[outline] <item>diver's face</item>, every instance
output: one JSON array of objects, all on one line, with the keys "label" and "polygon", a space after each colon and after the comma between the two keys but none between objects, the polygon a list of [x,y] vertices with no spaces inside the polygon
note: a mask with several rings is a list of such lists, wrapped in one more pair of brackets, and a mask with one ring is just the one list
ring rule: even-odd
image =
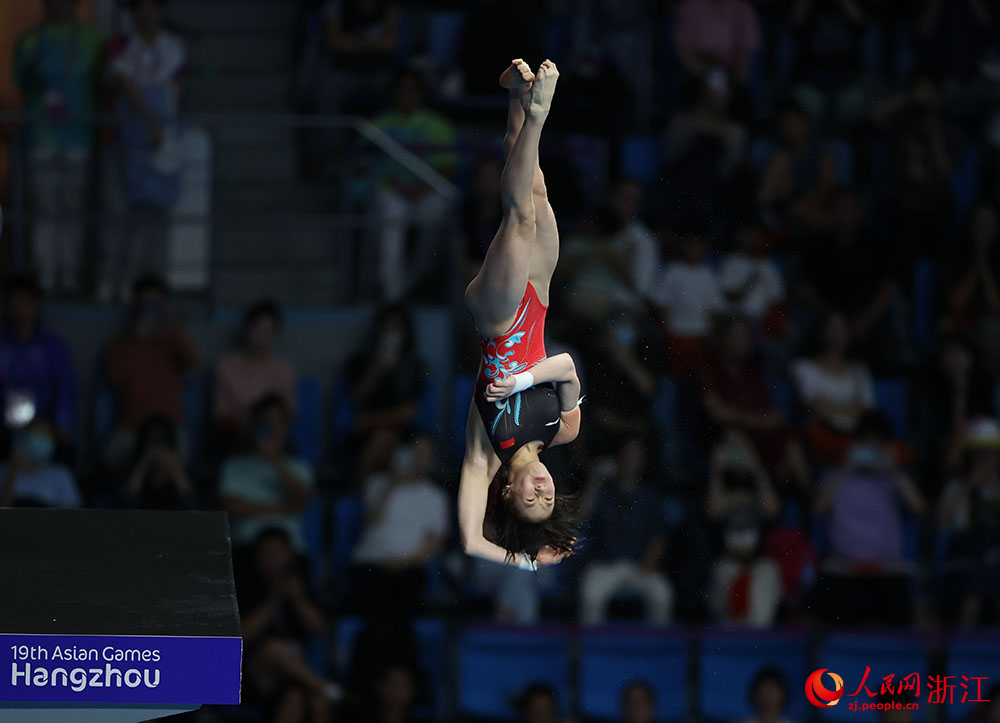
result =
[{"label": "diver's face", "polygon": [[520,469],[507,486],[505,494],[514,506],[522,518],[531,522],[539,522],[548,518],[552,513],[555,501],[555,487],[551,476],[545,466],[540,462],[533,461]]}]

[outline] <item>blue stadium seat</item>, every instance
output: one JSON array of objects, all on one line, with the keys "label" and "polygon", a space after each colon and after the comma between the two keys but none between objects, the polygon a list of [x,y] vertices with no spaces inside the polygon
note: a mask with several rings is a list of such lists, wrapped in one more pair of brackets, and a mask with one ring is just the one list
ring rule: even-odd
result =
[{"label": "blue stadium seat", "polygon": [[419,403],[415,425],[419,430],[436,438],[440,436],[441,429],[440,422],[439,391],[439,385],[435,376],[429,374],[423,378],[423,389]]},{"label": "blue stadium seat", "polygon": [[181,397],[182,412],[185,428],[185,435],[189,441],[192,461],[197,462],[203,459],[202,455],[205,451],[204,442],[210,414],[209,405],[208,381],[204,373],[192,372],[185,375],[183,382]]},{"label": "blue stadium seat", "polygon": [[404,11],[400,13],[397,35],[397,61],[402,66],[408,65],[414,51],[415,37],[416,34],[414,13],[409,11]]},{"label": "blue stadium seat", "polygon": [[882,62],[883,30],[880,24],[876,23],[869,23],[866,28],[863,40],[863,49],[864,61],[867,74],[873,78],[879,78],[883,77],[881,68]]},{"label": "blue stadium seat", "polygon": [[956,204],[957,222],[961,223],[971,209],[977,197],[978,191],[979,169],[979,155],[977,149],[970,144],[965,150],[960,162],[956,167],[952,175],[952,189]]},{"label": "blue stadium seat", "polygon": [[[825,720],[864,721],[874,721],[878,720],[877,711],[852,711],[847,707],[850,701],[866,702],[871,700],[865,691],[861,690],[856,697],[850,697],[857,691],[867,667],[871,669],[865,684],[870,691],[878,695],[883,678],[892,674],[894,682],[915,672],[919,674],[923,682],[929,671],[927,642],[918,636],[870,633],[835,633],[830,635],[821,646],[815,665],[817,669],[826,668],[840,675],[844,681],[845,693],[839,704],[822,711],[820,717]],[[923,705],[914,716],[916,720],[926,720],[926,712]]]},{"label": "blue stadium seat", "polygon": [[662,47],[667,48],[667,52],[658,53],[660,61],[658,65],[658,72],[653,75],[658,80],[657,93],[666,108],[674,110],[680,103],[680,81],[683,71],[678,55],[673,50],[676,46],[676,24],[670,14],[664,14],[665,18],[660,27],[660,40]]},{"label": "blue stadium seat", "polygon": [[571,38],[571,25],[569,19],[558,18],[549,20],[546,24],[544,31],[544,35],[545,57],[552,58],[565,58]]},{"label": "blue stadium seat", "polygon": [[350,585],[349,573],[351,553],[361,534],[363,526],[363,504],[361,498],[356,496],[341,496],[334,501],[332,526],[333,532],[333,543],[331,570],[337,591],[342,593],[348,589]]},{"label": "blue stadium seat", "polygon": [[329,650],[329,642],[325,636],[311,636],[306,643],[305,655],[307,663],[316,673],[325,678],[327,677],[329,666],[328,660]]},{"label": "blue stadium seat", "polygon": [[873,141],[870,145],[868,149],[871,176],[868,180],[872,188],[884,188],[886,172],[889,156],[889,152],[887,144],[881,141]]},{"label": "blue stadium seat", "polygon": [[853,183],[854,175],[854,153],[853,149],[849,143],[840,139],[831,139],[824,142],[824,148],[832,154],[835,162],[836,180],[838,184],[848,186]]},{"label": "blue stadium seat", "polygon": [[766,138],[758,138],[751,142],[748,156],[751,167],[757,173],[761,173],[764,169],[766,163],[776,148],[776,144],[770,139]]},{"label": "blue stadium seat", "polygon": [[621,152],[621,175],[648,185],[655,181],[663,161],[663,157],[660,142],[657,138],[642,136],[630,136],[623,141]]},{"label": "blue stadium seat", "polygon": [[449,644],[445,621],[440,619],[416,619],[414,623],[414,628],[420,647],[420,663],[427,680],[432,698],[431,711],[432,715],[426,717],[433,720],[442,720],[448,707],[448,685],[451,675]]},{"label": "blue stadium seat", "polygon": [[[1000,681],[1000,657],[997,653],[1000,648],[1000,637],[996,632],[988,633],[979,632],[974,635],[966,635],[958,636],[951,641],[948,648],[944,675],[956,677],[948,682],[955,685],[954,694],[954,705],[943,705],[945,714],[951,719],[966,718],[969,711],[978,705],[970,702],[981,695],[980,701],[990,697],[988,693],[990,687]],[[987,677],[981,683],[972,679],[977,677]],[[966,703],[961,705],[962,694],[967,694]],[[977,685],[982,685],[981,690],[977,690]],[[966,689],[961,687],[964,682]]]},{"label": "blue stadium seat", "polygon": [[657,436],[663,444],[660,451],[662,463],[669,469],[673,469],[678,466],[681,455],[681,447],[676,430],[676,413],[677,399],[676,382],[670,377],[665,375],[660,378],[656,393],[651,404],[651,411],[653,422],[658,432]]},{"label": "blue stadium seat", "polygon": [[876,407],[887,415],[892,422],[896,438],[904,440],[908,438],[909,396],[909,389],[905,380],[896,378],[884,378],[874,380],[874,390]]},{"label": "blue stadium seat", "polygon": [[321,589],[326,577],[326,554],[325,533],[326,515],[328,506],[322,496],[315,496],[311,501],[302,516],[302,525],[305,547],[305,551],[309,565],[310,582],[314,590]]},{"label": "blue stadium seat", "polygon": [[319,461],[321,452],[322,426],[321,397],[320,384],[317,379],[310,377],[300,377],[296,385],[296,416],[291,429],[291,438],[296,454],[310,464],[315,466]]},{"label": "blue stadium seat", "polygon": [[604,200],[605,184],[599,180],[608,177],[608,166],[611,155],[610,142],[606,139],[583,134],[566,135],[559,144],[551,147],[553,152],[568,161],[580,179],[592,179],[599,182],[583,183],[582,189],[588,201],[595,202],[599,199]]},{"label": "blue stadium seat", "polygon": [[912,514],[904,514],[902,523],[903,545],[903,553],[904,559],[912,561],[917,561],[919,553],[920,527],[919,521]]},{"label": "blue stadium seat", "polygon": [[766,106],[768,86],[767,74],[764,61],[764,54],[760,48],[751,53],[746,82],[747,90],[753,110],[763,115],[766,111]]},{"label": "blue stadium seat", "polygon": [[475,387],[475,374],[461,374],[455,376],[452,383],[450,403],[451,407],[451,427],[450,431],[451,449],[453,460],[457,463],[461,462],[465,449],[465,428],[468,416],[470,402],[473,396]]},{"label": "blue stadium seat", "polygon": [[776,88],[787,87],[795,69],[795,58],[797,51],[797,45],[795,34],[787,23],[780,30],[777,37],[776,62],[774,84]]},{"label": "blue stadium seat", "polygon": [[[704,633],[700,641],[698,661],[698,708],[702,717],[712,720],[729,720],[751,718],[753,713],[749,700],[749,687],[757,671],[765,667],[776,667],[784,674],[790,691],[787,717],[793,720],[804,720],[807,716],[805,701],[799,686],[809,672],[807,668],[807,641],[805,636],[793,633],[771,632],[764,633],[733,631],[720,631]],[[728,691],[726,695],[719,695],[722,690]]]},{"label": "blue stadium seat", "polygon": [[344,617],[336,620],[335,625],[333,645],[333,654],[335,673],[342,679],[346,679],[350,672],[351,659],[354,642],[364,626],[364,620],[359,617]]},{"label": "blue stadium seat", "polygon": [[787,421],[793,420],[794,416],[793,393],[788,380],[778,375],[770,375],[768,378],[768,384],[774,403],[777,408],[784,416]]},{"label": "blue stadium seat", "polygon": [[557,694],[561,715],[568,713],[569,683],[568,636],[562,631],[550,628],[510,627],[489,627],[466,630],[459,640],[458,671],[459,708],[462,714],[504,720],[513,720],[515,716],[510,702],[531,683],[542,682],[551,685]]},{"label": "blue stadium seat", "polygon": [[934,330],[936,323],[935,298],[935,281],[936,271],[934,262],[923,260],[915,264],[913,284],[913,334],[915,344],[918,350],[926,354],[932,351],[934,347]]},{"label": "blue stadium seat", "polygon": [[584,718],[599,720],[617,720],[620,708],[620,693],[625,684],[631,681],[640,680],[650,684],[656,692],[657,706],[655,721],[679,720],[687,717],[689,707],[688,664],[688,639],[678,634],[654,632],[646,628],[635,627],[617,632],[607,631],[589,632],[582,634],[578,688],[580,711]]},{"label": "blue stadium seat", "polygon": [[331,452],[336,453],[345,449],[350,442],[357,417],[357,411],[351,396],[350,381],[346,374],[335,380],[331,397],[330,410],[330,426]]},{"label": "blue stadium seat", "polygon": [[459,46],[464,22],[464,14],[459,12],[433,12],[428,20],[427,31],[427,52],[437,69],[447,69],[451,67],[457,62]]},{"label": "blue stadium seat", "polygon": [[798,503],[794,500],[789,499],[784,501],[782,508],[782,515],[779,523],[779,527],[786,527],[800,529],[804,529],[802,510]]},{"label": "blue stadium seat", "polygon": [[911,76],[916,62],[916,55],[913,42],[912,34],[907,24],[899,23],[896,28],[895,80],[897,88],[903,88]]},{"label": "blue stadium seat", "polygon": [[114,428],[117,406],[114,391],[102,375],[95,383],[93,395],[93,404],[91,426],[91,439],[98,457],[102,459]]}]

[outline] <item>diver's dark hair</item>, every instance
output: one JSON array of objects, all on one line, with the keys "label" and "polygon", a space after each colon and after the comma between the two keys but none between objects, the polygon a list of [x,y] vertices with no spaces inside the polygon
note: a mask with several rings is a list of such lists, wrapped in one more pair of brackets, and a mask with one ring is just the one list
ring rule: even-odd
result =
[{"label": "diver's dark hair", "polygon": [[543,547],[550,546],[559,551],[571,554],[578,536],[579,516],[579,495],[562,493],[556,495],[552,514],[541,522],[531,522],[524,519],[518,512],[510,498],[503,495],[503,490],[509,481],[509,463],[504,463],[499,469],[491,485],[491,492],[486,514],[486,525],[490,532],[491,541],[505,549],[509,560],[519,553],[525,552],[532,561]]}]

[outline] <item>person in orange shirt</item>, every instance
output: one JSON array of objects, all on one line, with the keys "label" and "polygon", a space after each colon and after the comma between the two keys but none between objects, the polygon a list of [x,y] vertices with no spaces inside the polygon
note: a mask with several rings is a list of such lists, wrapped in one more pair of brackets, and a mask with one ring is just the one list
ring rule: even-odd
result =
[{"label": "person in orange shirt", "polygon": [[200,353],[181,325],[172,319],[169,309],[169,291],[164,281],[158,277],[146,276],[136,281],[125,327],[111,342],[107,351],[106,378],[116,397],[116,427],[106,451],[106,460],[113,471],[125,469],[131,459],[138,429],[150,417],[163,416],[183,431],[181,396],[184,374],[200,364]]}]

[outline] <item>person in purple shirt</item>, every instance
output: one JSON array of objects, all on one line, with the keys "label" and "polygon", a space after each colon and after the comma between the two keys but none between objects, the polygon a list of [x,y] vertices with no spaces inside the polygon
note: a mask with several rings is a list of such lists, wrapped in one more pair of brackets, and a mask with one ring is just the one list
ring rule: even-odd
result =
[{"label": "person in purple shirt", "polygon": [[892,447],[893,431],[890,419],[882,411],[870,410],[859,418],[854,440],[845,463],[841,468],[832,470],[822,479],[814,506],[815,524],[825,525],[829,541],[829,550],[817,591],[830,619],[836,618],[841,624],[906,622],[911,613],[912,599],[909,576],[913,566],[904,558],[904,514],[921,515],[926,511],[926,502],[910,476],[899,467]]},{"label": "person in purple shirt", "polygon": [[36,417],[42,417],[52,421],[57,437],[70,442],[75,431],[78,398],[77,381],[69,348],[63,339],[43,327],[40,317],[42,292],[37,282],[28,277],[18,276],[8,283],[5,296],[5,317],[0,336],[0,393],[4,408],[4,422],[6,427],[22,427]]}]

